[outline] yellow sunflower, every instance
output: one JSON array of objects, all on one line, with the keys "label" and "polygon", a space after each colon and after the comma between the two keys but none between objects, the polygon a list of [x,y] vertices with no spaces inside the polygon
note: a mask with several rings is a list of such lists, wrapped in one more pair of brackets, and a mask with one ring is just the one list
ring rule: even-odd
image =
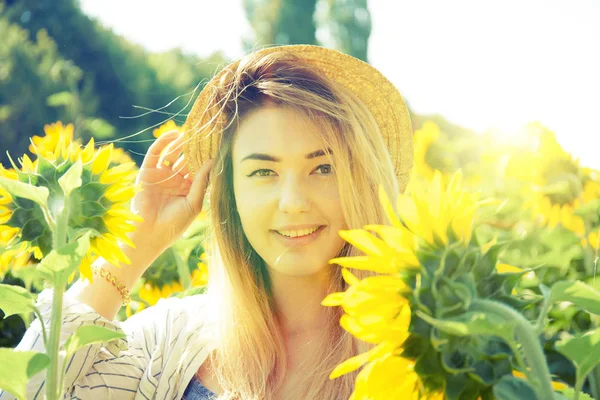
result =
[{"label": "yellow sunflower", "polygon": [[183,291],[183,287],[177,280],[168,284],[161,285],[162,287],[155,286],[148,282],[143,285],[140,289],[138,293],[140,298],[151,306],[156,304],[161,298],[165,298],[169,297],[173,294],[178,293]]},{"label": "yellow sunflower", "polygon": [[[343,266],[342,275],[347,285],[347,291],[329,294],[321,304],[325,306],[341,306],[345,312],[339,323],[344,329],[359,339],[377,345],[370,350],[344,361],[331,372],[330,379],[335,378],[363,367],[358,374],[353,399],[387,399],[391,398],[414,399],[443,399],[443,390],[435,387],[435,392],[428,392],[414,369],[414,361],[403,357],[405,342],[410,335],[411,313],[410,300],[412,294],[411,289],[405,282],[404,272],[420,281],[422,253],[442,252],[451,245],[457,245],[465,250],[472,245],[471,238],[476,211],[484,202],[479,200],[479,195],[462,190],[462,173],[454,174],[446,185],[440,171],[434,171],[430,182],[425,182],[412,176],[406,194],[401,194],[395,208],[381,187],[379,193],[382,206],[392,226],[368,225],[361,229],[339,231],[340,236],[366,255],[362,256],[333,258],[329,263]],[[381,274],[360,280],[346,268],[372,271]],[[480,248],[484,254],[497,243],[493,240]],[[509,266],[500,265],[498,271],[509,272]]]},{"label": "yellow sunflower", "polygon": [[168,121],[157,128],[153,130],[153,135],[156,139],[166,133],[168,133],[172,131],[176,131],[180,132],[182,129],[182,127],[177,125],[173,120],[168,120]]},{"label": "yellow sunflower", "polygon": [[421,128],[415,131],[414,136],[414,173],[425,178],[427,180],[432,180],[434,173],[434,169],[429,164],[427,160],[427,156],[432,144],[438,140],[440,135],[440,129],[436,124],[430,121],[426,121]]},{"label": "yellow sunflower", "polygon": [[[64,203],[64,194],[58,182],[59,178],[77,162],[81,162],[83,167],[82,185],[71,192],[69,208],[69,230],[81,234],[87,230],[92,230],[92,239],[90,243],[90,253],[79,268],[82,277],[92,280],[90,262],[94,257],[100,256],[117,266],[121,263],[130,263],[121,249],[119,242],[134,246],[127,234],[135,229],[133,222],[138,222],[142,219],[129,210],[129,202],[139,188],[134,185],[136,174],[134,163],[127,163],[110,168],[113,144],[95,149],[93,137],[83,149],[78,143],[71,142],[72,134],[71,129],[63,129],[62,124],[58,123],[46,128],[46,137],[39,138],[34,143],[44,144],[43,151],[36,147],[38,158],[32,162],[26,154],[21,159],[22,168],[10,172],[2,168],[0,174],[6,177],[46,187],[49,191],[48,206],[51,214]],[[17,241],[26,243],[27,249],[40,259],[52,250],[52,232],[46,221],[43,210],[39,205],[28,200],[13,197],[5,190],[0,193],[0,202],[2,209],[2,216],[0,220],[0,231],[10,231]],[[56,137],[62,132],[66,132],[66,137]],[[67,240],[76,240],[75,236]]]},{"label": "yellow sunflower", "polygon": [[72,123],[65,126],[60,121],[55,123],[45,125],[44,128],[45,136],[33,136],[31,139],[32,143],[29,147],[29,151],[33,154],[43,157],[51,161],[55,160],[62,154],[64,157],[64,152],[69,145],[73,142],[73,136],[74,128]]},{"label": "yellow sunflower", "polygon": [[357,377],[355,389],[349,400],[357,400],[361,399],[380,400],[398,399],[409,400],[444,400],[444,392],[424,393],[424,388],[418,375],[414,370],[414,362],[397,355],[391,354],[386,355],[370,363],[361,370]]},{"label": "yellow sunflower", "polygon": [[[330,260],[330,264],[338,264],[344,267],[366,270],[387,274],[394,274],[406,269],[414,269],[419,267],[419,261],[416,252],[420,244],[431,247],[444,247],[452,242],[459,242],[465,245],[470,243],[475,215],[478,208],[488,201],[480,201],[477,193],[462,191],[462,175],[459,171],[452,176],[449,183],[445,186],[440,171],[435,171],[432,181],[426,185],[412,177],[407,190],[409,193],[400,195],[395,209],[384,191],[381,187],[379,193],[382,206],[393,226],[368,225],[363,229],[339,231],[340,236],[355,247],[363,252],[366,256],[337,258]],[[379,237],[367,231],[375,231]]]},{"label": "yellow sunflower", "polygon": [[127,304],[125,311],[125,314],[127,318],[128,318],[137,313],[145,309],[146,307],[144,302],[132,300]]},{"label": "yellow sunflower", "polygon": [[[15,207],[13,198],[8,191],[4,189],[0,186],[0,276],[4,276],[9,269],[14,268],[20,268],[27,265],[32,257],[38,258],[38,260],[42,258],[42,252],[38,246],[28,246],[27,242],[18,243],[19,241],[18,237],[20,232],[20,228],[16,226],[11,226],[8,223],[13,217]],[[7,170],[0,163],[0,176],[6,178],[13,180],[18,180],[18,174],[13,170]],[[33,163],[29,160],[29,168],[33,167]]]},{"label": "yellow sunflower", "polygon": [[406,193],[399,195],[397,205],[397,217],[385,193],[380,189],[380,197],[389,219],[397,229],[401,229],[405,227],[416,237],[424,239],[430,245],[446,245],[451,240],[457,240],[467,244],[471,239],[474,218],[476,211],[484,202],[479,200],[479,194],[464,191],[462,185],[462,175],[460,171],[454,174],[446,185],[445,179],[439,171],[435,171],[431,182],[425,184],[412,177]]},{"label": "yellow sunflower", "polygon": [[[403,295],[407,290],[405,283],[399,278],[391,276],[374,276],[360,280],[344,267],[342,274],[349,288],[344,292],[332,293],[323,300],[322,305],[327,306],[342,306],[345,313],[340,320],[340,324],[343,328],[354,336],[377,346],[366,352],[353,357],[345,361],[334,369],[329,378],[333,379],[367,365],[359,374],[354,396],[358,398],[370,398],[355,393],[367,390],[360,383],[364,381],[370,381],[366,387],[370,387],[372,381],[381,380],[381,375],[370,375],[371,370],[383,359],[393,354],[402,354],[402,345],[408,336],[411,313],[408,302]],[[395,373],[403,375],[406,371],[402,370]],[[403,388],[402,395],[409,394]],[[374,396],[373,398],[386,398]]]},{"label": "yellow sunflower", "polygon": [[424,392],[424,388],[418,376],[414,371],[414,362],[402,357],[403,343],[409,335],[411,312],[408,300],[403,296],[409,290],[401,278],[387,275],[369,277],[360,280],[344,267],[342,271],[343,278],[348,284],[348,289],[344,292],[330,294],[321,303],[326,306],[342,306],[345,312],[340,321],[341,326],[355,337],[377,345],[370,350],[346,360],[335,368],[330,375],[330,380],[363,367],[357,376],[355,390],[350,399],[390,399],[394,398],[411,399],[440,399],[444,397],[428,397]]},{"label": "yellow sunflower", "polygon": [[208,282],[209,277],[208,270],[208,266],[202,262],[198,262],[197,265],[198,268],[194,270],[191,274],[191,287],[198,287],[205,286]]},{"label": "yellow sunflower", "polygon": [[17,269],[25,266],[29,263],[31,256],[31,252],[28,251],[26,243],[22,243],[16,248],[5,249],[9,240],[4,239],[6,231],[0,231],[0,281],[10,269]]},{"label": "yellow sunflower", "polygon": [[543,225],[553,228],[560,225],[578,235],[585,244],[585,224],[583,218],[576,214],[577,209],[600,198],[600,182],[597,171],[581,167],[578,160],[574,158],[562,148],[556,139],[554,133],[537,124],[531,124],[529,128],[538,143],[537,148],[529,156],[528,174],[522,175],[512,174],[509,176],[525,181],[523,192],[525,200],[523,204],[524,208],[530,210],[532,216]]},{"label": "yellow sunflower", "polygon": [[120,164],[126,164],[134,162],[134,161],[129,154],[125,150],[121,148],[115,147],[114,149],[113,147],[112,157],[111,162],[112,160],[111,166],[112,166]]},{"label": "yellow sunflower", "polygon": [[[153,305],[157,303],[159,299],[170,297],[171,295],[184,291],[183,287],[179,280],[174,280],[171,282],[162,284],[154,279],[147,279],[144,284],[140,289],[138,293],[139,298],[150,305]],[[205,286],[208,282],[208,268],[206,264],[202,262],[197,262],[198,267],[191,272],[191,287],[200,287]]]},{"label": "yellow sunflower", "polygon": [[[590,247],[596,251],[600,251],[600,233],[597,229],[588,234],[587,243]],[[586,243],[582,243],[582,245],[585,245]]]}]

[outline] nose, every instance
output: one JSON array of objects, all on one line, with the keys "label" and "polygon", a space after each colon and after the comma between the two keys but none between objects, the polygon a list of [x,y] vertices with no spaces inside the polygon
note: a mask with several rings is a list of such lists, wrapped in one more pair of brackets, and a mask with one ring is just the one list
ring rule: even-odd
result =
[{"label": "nose", "polygon": [[300,183],[300,181],[289,175],[282,183],[280,191],[279,208],[281,212],[290,214],[306,212],[310,211],[310,202],[307,191]]}]

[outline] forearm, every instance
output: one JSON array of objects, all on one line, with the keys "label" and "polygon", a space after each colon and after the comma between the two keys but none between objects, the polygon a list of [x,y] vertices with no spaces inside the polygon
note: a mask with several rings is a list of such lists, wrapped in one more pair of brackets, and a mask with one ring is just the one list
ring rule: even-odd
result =
[{"label": "forearm", "polygon": [[[98,313],[109,320],[113,320],[120,308],[123,300],[119,291],[107,280],[97,275],[93,275],[93,284],[86,280],[79,280],[67,291],[72,295],[82,302],[93,308]],[[160,254],[155,251],[147,251],[139,247],[135,249],[128,246],[123,245],[122,249],[124,253],[130,260],[132,264],[122,264],[118,267],[111,264],[102,258],[98,258],[94,264],[99,267],[104,269],[112,274],[130,290],[148,267]]]}]

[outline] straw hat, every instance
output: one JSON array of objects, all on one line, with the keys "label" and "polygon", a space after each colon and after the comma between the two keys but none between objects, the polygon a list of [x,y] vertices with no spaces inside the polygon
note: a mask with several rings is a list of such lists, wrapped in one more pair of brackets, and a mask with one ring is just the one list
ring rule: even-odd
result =
[{"label": "straw hat", "polygon": [[[257,51],[252,55],[263,55],[283,51],[302,57],[316,70],[354,93],[371,111],[387,144],[402,191],[406,187],[413,162],[413,146],[411,122],[409,112],[401,95],[391,82],[382,75],[380,71],[363,61],[335,50],[313,45],[288,45],[265,48]],[[215,75],[207,84],[197,98],[191,111],[188,115],[183,129],[185,133],[184,153],[189,171],[194,175],[207,160],[215,157],[223,129],[214,129],[212,134],[208,135],[213,126],[209,126],[200,132],[194,131],[209,121],[212,115],[206,111],[209,94],[212,88],[217,86],[227,71],[235,71],[242,58],[231,63]]]}]

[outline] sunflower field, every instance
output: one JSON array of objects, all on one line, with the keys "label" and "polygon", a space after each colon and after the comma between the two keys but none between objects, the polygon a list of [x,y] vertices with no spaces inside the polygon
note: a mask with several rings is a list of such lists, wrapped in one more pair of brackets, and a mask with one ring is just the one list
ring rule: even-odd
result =
[{"label": "sunflower field", "polygon": [[[539,123],[530,123],[515,137],[487,134],[454,136],[431,120],[424,120],[415,131],[415,164],[408,188],[395,205],[382,189],[379,198],[390,223],[339,232],[340,236],[365,254],[329,260],[341,269],[349,289],[325,297],[323,307],[343,307],[342,328],[375,347],[344,362],[331,371],[331,380],[360,368],[352,399],[506,400],[511,399],[600,399],[600,281],[596,281],[600,225],[600,172],[584,166],[561,147],[554,134]],[[26,380],[48,368],[47,398],[60,398],[61,367],[57,362],[58,351],[72,352],[86,344],[116,339],[100,328],[75,333],[60,349],[58,330],[45,330],[46,354],[12,351],[26,328],[40,312],[34,307],[36,294],[49,285],[60,295],[77,278],[92,279],[91,265],[98,256],[116,264],[129,262],[119,246],[131,244],[127,235],[139,217],[129,210],[129,202],[136,192],[137,166],[128,153],[112,144],[98,146],[91,138],[86,144],[74,139],[73,126],[57,122],[46,126],[43,135],[31,137],[29,151],[0,169],[0,316],[0,359],[11,361],[0,364],[0,387],[23,399]],[[160,298],[201,293],[209,279],[205,252],[210,208],[209,203],[181,239],[156,260],[131,292],[131,303],[119,313],[120,320],[156,303]],[[181,128],[170,120],[153,132],[155,137]],[[351,271],[368,270],[377,274],[361,280]],[[60,321],[60,301],[57,297],[51,321]]]}]

